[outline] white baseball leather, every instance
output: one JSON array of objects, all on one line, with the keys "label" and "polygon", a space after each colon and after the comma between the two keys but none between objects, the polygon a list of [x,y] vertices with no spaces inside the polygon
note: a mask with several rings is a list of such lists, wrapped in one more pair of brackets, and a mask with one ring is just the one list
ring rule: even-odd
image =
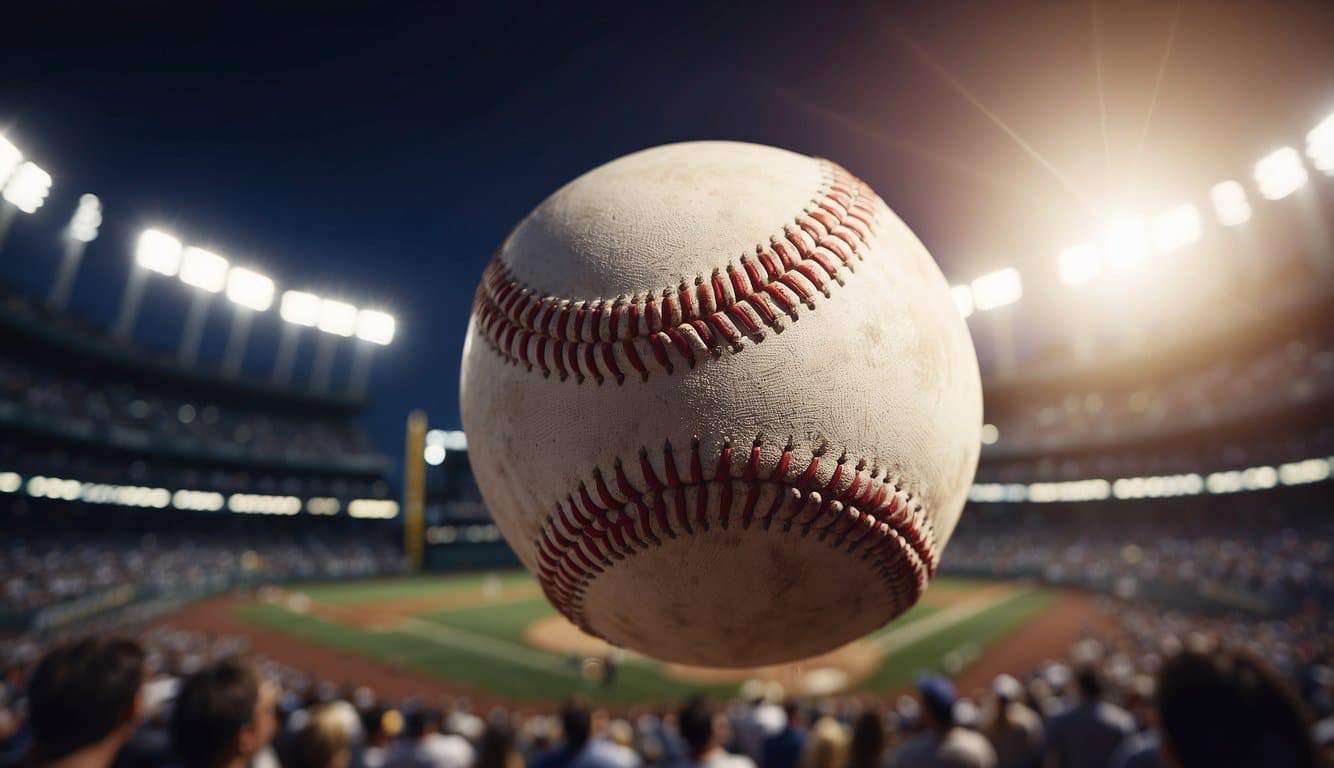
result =
[{"label": "white baseball leather", "polygon": [[717,666],[752,666],[802,659],[853,640],[904,611],[920,596],[959,517],[979,457],[981,386],[972,344],[938,267],[910,230],[868,189],[831,163],[772,148],[726,141],[661,146],[621,158],[579,177],[544,201],[504,242],[482,283],[464,350],[460,404],[474,473],[496,523],[559,609],[588,632],[662,660]]}]

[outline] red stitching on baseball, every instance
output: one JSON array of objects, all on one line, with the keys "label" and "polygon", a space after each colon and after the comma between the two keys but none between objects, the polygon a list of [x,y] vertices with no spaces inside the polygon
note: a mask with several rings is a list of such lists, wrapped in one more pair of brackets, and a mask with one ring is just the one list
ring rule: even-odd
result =
[{"label": "red stitching on baseball", "polygon": [[585,482],[549,515],[536,542],[539,583],[554,606],[584,631],[597,634],[585,615],[583,599],[589,584],[614,564],[678,536],[706,535],[714,524],[727,530],[735,519],[741,528],[817,537],[871,564],[877,570],[897,614],[914,604],[937,569],[937,548],[932,527],[921,506],[884,473],[868,469],[864,461],[851,465],[845,453],[839,457],[828,480],[821,482],[818,476],[825,450],[819,449],[799,472],[793,465],[794,446],[789,440],[772,468],[764,466],[762,438],[756,438],[749,451],[739,452],[726,440],[714,461],[704,461],[699,441],[693,439],[684,477],[670,441],[662,447],[660,473],[646,449],[640,449],[638,465],[643,488],[630,480],[620,459],[614,463],[611,484],[600,468],[592,472],[592,490]]},{"label": "red stitching on baseball", "polygon": [[613,299],[576,300],[542,295],[519,281],[497,255],[487,268],[473,303],[478,328],[494,350],[508,362],[565,379],[624,382],[627,375],[669,374],[721,353],[725,346],[740,352],[746,338],[761,342],[768,329],[781,333],[788,319],[796,321],[798,303],[814,309],[816,294],[831,296],[831,285],[844,283],[843,269],[853,270],[873,232],[878,199],[870,188],[837,165],[821,160],[822,187],[807,207],[776,234],[737,261],[673,288]]}]

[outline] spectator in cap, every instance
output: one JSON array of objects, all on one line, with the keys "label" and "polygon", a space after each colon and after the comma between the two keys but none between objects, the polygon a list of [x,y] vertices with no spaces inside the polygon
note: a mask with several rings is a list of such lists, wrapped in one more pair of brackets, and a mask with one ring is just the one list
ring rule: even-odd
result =
[{"label": "spectator in cap", "polygon": [[462,736],[441,734],[442,715],[439,710],[418,707],[406,714],[402,740],[391,750],[385,764],[386,768],[468,768],[473,765],[475,757],[473,747]]},{"label": "spectator in cap", "polygon": [[252,663],[239,657],[231,657],[201,670],[186,680],[177,698],[171,725],[173,747],[184,768],[243,768],[268,748],[277,730],[276,706],[279,689],[262,678]]},{"label": "spectator in cap", "polygon": [[677,725],[687,753],[678,768],[756,768],[755,763],[749,757],[728,753],[722,747],[726,730],[726,722],[707,698],[697,696],[688,700],[678,713]]},{"label": "spectator in cap", "polygon": [[1036,768],[1041,764],[1043,740],[1043,728],[1041,718],[1020,700],[1025,696],[1023,686],[1011,675],[999,675],[993,683],[994,702],[983,728],[983,733],[995,750],[998,768]]},{"label": "spectator in cap", "polygon": [[1075,685],[1078,699],[1074,705],[1051,718],[1047,724],[1047,763],[1050,768],[1105,768],[1123,740],[1135,733],[1135,724],[1131,715],[1122,708],[1103,700],[1103,685],[1101,677],[1093,666],[1082,666],[1075,675]]},{"label": "spectator in cap", "polygon": [[996,756],[992,747],[981,734],[961,727],[955,723],[954,710],[957,699],[952,685],[946,678],[933,676],[919,679],[918,690],[921,701],[921,721],[923,732],[902,745],[894,754],[890,764],[896,768],[996,768]]},{"label": "spectator in cap", "polygon": [[795,768],[801,756],[806,739],[806,732],[803,713],[799,704],[794,700],[789,699],[784,705],[785,721],[783,728],[777,733],[765,739],[762,752],[761,768]]},{"label": "spectator in cap", "polygon": [[58,768],[106,768],[133,733],[142,712],[141,688],[145,673],[144,652],[138,643],[128,639],[87,639],[53,649],[39,663],[28,686],[27,700],[32,741],[28,756],[28,764]]},{"label": "spectator in cap", "polygon": [[1307,768],[1318,764],[1304,709],[1293,693],[1263,661],[1247,652],[1228,650],[1208,652],[1185,651],[1166,661],[1158,677],[1157,711],[1162,730],[1161,752],[1165,765],[1186,768],[1227,765],[1243,768],[1277,766]]}]

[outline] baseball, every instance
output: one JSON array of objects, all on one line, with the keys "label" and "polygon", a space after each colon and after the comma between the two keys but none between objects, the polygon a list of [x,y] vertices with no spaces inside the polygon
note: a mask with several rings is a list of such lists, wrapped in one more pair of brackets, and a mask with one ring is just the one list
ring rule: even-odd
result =
[{"label": "baseball", "polygon": [[580,629],[620,646],[671,662],[724,667],[777,664],[823,653],[876,629],[913,606],[928,586],[958,519],[980,454],[981,392],[976,354],[939,268],[916,237],[869,187],[830,161],[748,143],[700,142],[656,147],[620,158],[567,183],[520,222],[497,251],[477,291],[462,364],[461,409],[475,475],[495,521],[554,606]]}]

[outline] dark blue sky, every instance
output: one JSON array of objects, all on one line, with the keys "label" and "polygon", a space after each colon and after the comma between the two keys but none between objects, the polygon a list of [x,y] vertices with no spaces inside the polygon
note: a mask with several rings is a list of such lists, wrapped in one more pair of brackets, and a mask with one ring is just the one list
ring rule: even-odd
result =
[{"label": "dark blue sky", "polygon": [[[1247,175],[1251,161],[1278,144],[1296,142],[1334,103],[1334,4],[1185,4],[1173,32],[1177,5],[1137,0],[1112,3],[984,3],[698,5],[572,4],[451,6],[439,3],[30,3],[0,11],[0,129],[56,178],[49,206],[21,223],[3,257],[7,276],[35,294],[45,291],[54,269],[57,233],[83,191],[101,195],[108,223],[91,249],[75,295],[76,309],[97,323],[109,323],[126,277],[131,242],[141,227],[156,224],[273,275],[280,285],[387,307],[399,317],[399,340],[377,357],[369,427],[383,448],[398,452],[403,416],[423,406],[438,426],[457,427],[457,364],[475,282],[495,246],[518,219],[569,178],[626,152],[670,141],[719,137],[768,143],[834,159],[869,181],[918,233],[955,281],[1010,263],[1024,270],[1029,333],[1051,322],[1053,256],[1113,205],[1151,206],[1201,197],[1213,181]],[[174,347],[189,291],[161,279],[152,285],[138,337],[147,345]],[[257,374],[271,364],[277,316],[258,322],[248,364]],[[219,355],[228,313],[214,307],[206,354]],[[981,103],[1024,140],[1028,150],[978,108]]]}]

